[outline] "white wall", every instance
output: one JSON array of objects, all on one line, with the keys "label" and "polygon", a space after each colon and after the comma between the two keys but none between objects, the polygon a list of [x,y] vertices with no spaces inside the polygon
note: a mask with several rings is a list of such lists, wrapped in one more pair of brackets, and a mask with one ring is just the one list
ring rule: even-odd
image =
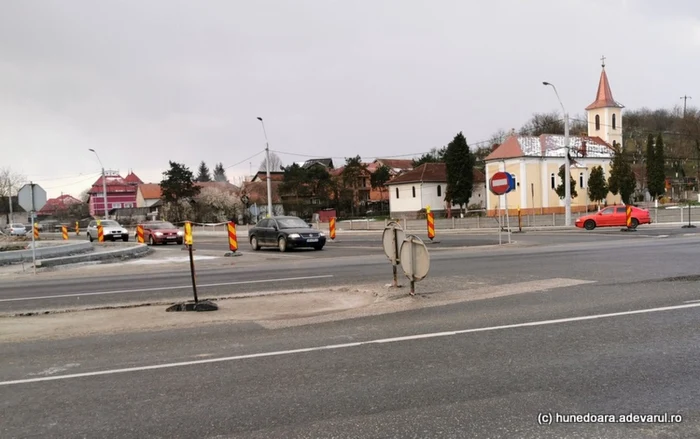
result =
[{"label": "white wall", "polygon": [[[430,206],[432,210],[445,210],[445,194],[447,183],[407,183],[409,184],[391,185],[389,193],[390,212],[417,212],[422,209]],[[479,184],[474,187],[471,199],[468,204],[474,204],[481,203],[485,208],[486,198],[486,188],[485,184]],[[453,205],[451,209],[459,209],[459,205]],[[440,195],[438,195],[438,186],[440,189]],[[415,187],[415,198],[413,195]],[[397,199],[397,188],[399,192]]]}]

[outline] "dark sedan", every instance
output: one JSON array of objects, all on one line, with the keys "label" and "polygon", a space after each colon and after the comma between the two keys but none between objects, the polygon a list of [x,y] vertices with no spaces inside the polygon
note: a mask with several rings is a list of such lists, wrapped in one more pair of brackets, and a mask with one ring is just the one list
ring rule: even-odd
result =
[{"label": "dark sedan", "polygon": [[280,216],[271,218],[263,219],[250,229],[248,234],[251,246],[253,250],[258,250],[262,247],[278,247],[282,253],[291,248],[301,248],[306,247],[321,250],[324,246],[326,242],[326,237],[321,231],[314,229],[308,224],[300,218],[291,216]]}]

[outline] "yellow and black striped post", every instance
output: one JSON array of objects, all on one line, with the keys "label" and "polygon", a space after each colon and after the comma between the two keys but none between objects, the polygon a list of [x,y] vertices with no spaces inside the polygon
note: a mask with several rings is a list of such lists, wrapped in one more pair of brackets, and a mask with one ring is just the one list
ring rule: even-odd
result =
[{"label": "yellow and black striped post", "polygon": [[39,227],[38,223],[34,223],[33,228],[34,239],[37,240],[39,239],[40,235],[39,231]]},{"label": "yellow and black striped post", "polygon": [[62,239],[64,240],[68,240],[68,230],[67,226],[63,226],[61,227],[62,231]]},{"label": "yellow and black striped post", "polygon": [[79,221],[76,221],[75,224],[75,232],[76,236],[78,236],[80,231]]},{"label": "yellow and black striped post", "polygon": [[192,227],[192,225],[190,221],[186,221],[184,227],[185,236],[184,237],[184,241],[185,245],[190,246],[194,245],[193,244]]}]

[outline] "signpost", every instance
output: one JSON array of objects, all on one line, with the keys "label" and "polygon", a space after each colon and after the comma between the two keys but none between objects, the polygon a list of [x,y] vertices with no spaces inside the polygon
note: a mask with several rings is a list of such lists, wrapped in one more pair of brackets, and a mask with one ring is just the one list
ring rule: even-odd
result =
[{"label": "signpost", "polygon": [[386,255],[389,259],[392,265],[393,278],[392,287],[398,287],[397,267],[400,263],[400,247],[406,236],[404,231],[400,224],[394,221],[390,221],[387,225],[384,230],[382,237],[383,248]]},{"label": "signpost", "polygon": [[36,273],[36,243],[34,230],[35,224],[35,216],[37,211],[45,206],[47,199],[47,194],[43,188],[37,184],[30,182],[29,184],[25,184],[18,192],[18,203],[25,210],[30,212],[32,229],[32,254],[34,275]]},{"label": "signpost", "polygon": [[425,278],[429,272],[430,258],[427,248],[423,241],[418,237],[414,235],[407,235],[401,245],[400,252],[400,263],[405,274],[410,279],[410,295],[415,295],[415,282],[419,281]]},{"label": "signpost", "polygon": [[499,171],[492,176],[489,182],[489,188],[495,195],[499,196],[499,245],[502,243],[501,236],[502,227],[500,213],[500,196],[504,196],[505,207],[508,232],[508,242],[511,243],[511,233],[509,221],[509,216],[507,200],[507,194],[515,189],[515,180],[510,173]]}]

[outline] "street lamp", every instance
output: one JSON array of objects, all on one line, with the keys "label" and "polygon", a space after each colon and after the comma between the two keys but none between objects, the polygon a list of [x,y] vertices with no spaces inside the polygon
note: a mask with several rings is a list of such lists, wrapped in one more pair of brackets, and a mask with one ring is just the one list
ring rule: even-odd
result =
[{"label": "street lamp", "polygon": [[269,147],[269,143],[267,137],[263,119],[262,117],[256,117],[261,122],[266,142],[266,173],[267,187],[268,213],[268,217],[271,217],[273,213],[272,208],[271,180],[270,179],[270,164]]},{"label": "street lamp", "polygon": [[558,94],[556,87],[552,84],[545,81],[543,85],[552,87],[563,110],[565,127],[565,138],[564,138],[566,154],[565,161],[565,174],[564,178],[565,198],[565,226],[571,226],[571,202],[570,171],[570,156],[569,133],[569,117]]},{"label": "street lamp", "polygon": [[107,218],[108,220],[108,207],[107,194],[106,179],[104,166],[103,166],[98,154],[97,153],[94,149],[90,148],[89,151],[93,152],[96,156],[101,166],[103,189],[104,216],[106,220]]}]

